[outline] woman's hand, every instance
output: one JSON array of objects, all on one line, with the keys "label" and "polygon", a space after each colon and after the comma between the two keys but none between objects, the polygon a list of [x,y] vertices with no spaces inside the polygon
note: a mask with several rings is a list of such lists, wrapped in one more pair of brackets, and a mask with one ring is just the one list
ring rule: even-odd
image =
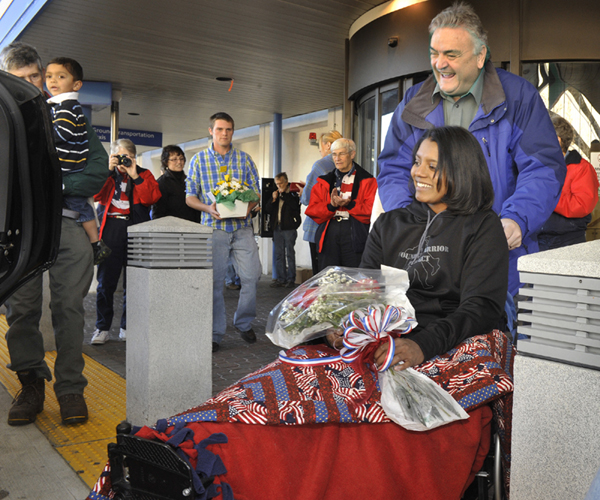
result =
[{"label": "woman's hand", "polygon": [[123,165],[119,165],[118,169],[122,169],[121,172],[125,171],[129,177],[133,180],[137,179],[139,177],[137,173],[137,166],[135,157],[128,156],[132,163],[128,166]]},{"label": "woman's hand", "polygon": [[343,329],[339,328],[337,329],[329,329],[327,334],[326,339],[329,345],[338,350],[340,350],[343,346]]},{"label": "woman's hand", "polygon": [[109,158],[109,169],[111,172],[114,171],[117,166],[119,162],[119,158],[118,157],[119,155],[112,154]]},{"label": "woman's hand", "polygon": [[109,159],[109,170],[113,171],[116,167],[121,173],[127,174],[133,181],[139,177],[137,173],[137,165],[135,157],[128,156],[131,162],[130,166],[126,166],[122,164],[119,164],[119,157],[122,155],[116,154],[112,154]]},{"label": "woman's hand", "polygon": [[[424,356],[419,346],[413,340],[402,338],[394,338],[395,346],[395,353],[392,361],[392,365],[395,370],[404,370],[410,367],[416,366],[420,364],[424,361]],[[382,366],[385,362],[388,351],[389,343],[382,344],[375,352],[374,361],[378,367]]]},{"label": "woman's hand", "polygon": [[336,208],[345,206],[346,205],[350,202],[350,199],[344,199],[340,194],[338,189],[334,188],[331,193],[330,202],[331,205]]}]

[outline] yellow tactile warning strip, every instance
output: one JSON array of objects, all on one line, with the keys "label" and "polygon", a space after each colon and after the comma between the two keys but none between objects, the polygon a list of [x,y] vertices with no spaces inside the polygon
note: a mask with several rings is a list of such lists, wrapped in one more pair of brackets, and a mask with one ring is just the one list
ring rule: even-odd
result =
[{"label": "yellow tactile warning strip", "polygon": [[[84,374],[89,382],[85,390],[85,396],[89,412],[89,419],[87,423],[68,426],[62,426],[59,407],[51,383],[46,382],[46,395],[44,411],[37,416],[36,425],[45,434],[52,445],[91,489],[98,478],[107,460],[107,444],[115,441],[116,425],[126,418],[126,380],[84,354],[85,362]],[[5,337],[8,326],[4,315],[0,315],[0,381],[14,398],[21,386],[14,373],[5,366],[9,363],[9,357]],[[46,352],[45,358],[52,372],[54,367],[56,351]],[[1,419],[7,415],[0,415]]]}]

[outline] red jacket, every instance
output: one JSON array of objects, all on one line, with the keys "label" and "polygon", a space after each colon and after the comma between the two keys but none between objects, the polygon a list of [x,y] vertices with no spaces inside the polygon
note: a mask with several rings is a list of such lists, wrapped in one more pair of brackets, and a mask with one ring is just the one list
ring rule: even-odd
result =
[{"label": "red jacket", "polygon": [[577,151],[571,149],[566,156],[567,174],[559,201],[555,210],[541,228],[538,236],[539,250],[546,250],[585,242],[586,227],[591,220],[591,213],[598,201],[598,179],[595,171],[591,164],[581,157]]},{"label": "red jacket", "polygon": [[335,208],[330,203],[331,195],[335,182],[335,170],[329,173],[319,177],[311,192],[309,205],[304,213],[320,225],[317,231],[315,240],[318,244],[318,251],[322,251],[323,242],[330,220],[334,217],[337,210],[343,210],[349,212],[353,233],[353,246],[355,252],[362,252],[367,239],[370,220],[374,199],[377,188],[377,182],[375,178],[356,163],[356,172],[351,197],[351,202],[343,208]]},{"label": "red jacket", "polygon": [[568,218],[579,218],[587,216],[592,212],[598,201],[598,195],[599,181],[594,167],[585,159],[579,157],[580,162],[574,163],[567,162],[567,173],[561,195],[558,203],[554,211]]},{"label": "red jacket", "polygon": [[[154,204],[161,198],[161,194],[159,186],[152,173],[148,170],[137,166],[138,179],[133,180],[129,179],[127,185],[127,192],[130,202],[130,214],[132,225],[150,220],[149,207]],[[106,208],[110,206],[115,190],[115,179],[116,175],[113,171],[107,180],[99,193],[94,196],[94,200],[99,202],[98,212],[101,219],[100,238],[102,238],[102,233],[106,220],[108,212]]]}]

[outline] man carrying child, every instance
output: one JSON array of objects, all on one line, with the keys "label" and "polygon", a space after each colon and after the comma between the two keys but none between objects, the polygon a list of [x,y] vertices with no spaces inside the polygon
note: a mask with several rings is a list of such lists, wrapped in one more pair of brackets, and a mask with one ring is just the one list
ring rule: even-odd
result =
[{"label": "man carrying child", "polygon": [[[60,241],[56,263],[49,269],[52,321],[57,349],[54,370],[55,381],[54,389],[59,405],[63,424],[68,425],[85,422],[88,418],[88,410],[83,393],[88,381],[83,374],[84,362],[82,352],[84,321],[83,299],[89,290],[93,276],[93,253],[85,232],[70,210],[63,210]],[[15,372],[22,386],[8,412],[8,424],[13,426],[30,424],[36,420],[37,414],[43,411],[45,399],[45,380],[52,381],[52,374],[44,358],[45,354],[43,338],[39,328],[43,301],[43,277],[39,275],[27,282],[6,301],[8,330],[6,338],[10,359],[9,368]],[[63,195],[92,196],[101,189],[108,175],[108,155],[91,127],[86,123],[87,138],[89,146],[85,171],[72,173],[63,177]],[[0,54],[0,68],[33,84],[43,93],[44,69],[39,56],[34,48],[21,42],[14,42],[4,48]]]}]

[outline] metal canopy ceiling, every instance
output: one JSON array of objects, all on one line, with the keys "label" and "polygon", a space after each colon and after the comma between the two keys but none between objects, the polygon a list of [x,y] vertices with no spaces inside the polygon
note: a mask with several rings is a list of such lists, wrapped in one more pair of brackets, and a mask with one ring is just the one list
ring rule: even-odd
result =
[{"label": "metal canopy ceiling", "polygon": [[[20,40],[35,46],[45,62],[56,56],[74,57],[83,65],[85,80],[112,82],[113,88],[122,90],[119,125],[123,128],[163,132],[163,144],[183,142],[207,136],[208,116],[217,111],[226,111],[234,117],[237,129],[272,121],[273,113],[281,113],[284,118],[341,105],[343,100],[345,44],[349,29],[354,21],[381,1],[377,0],[208,0],[162,2],[135,0],[52,0],[23,33]],[[108,126],[110,121],[109,109],[94,110],[93,124]],[[217,81],[216,77],[230,77],[235,80],[230,92],[230,83]]]}]

